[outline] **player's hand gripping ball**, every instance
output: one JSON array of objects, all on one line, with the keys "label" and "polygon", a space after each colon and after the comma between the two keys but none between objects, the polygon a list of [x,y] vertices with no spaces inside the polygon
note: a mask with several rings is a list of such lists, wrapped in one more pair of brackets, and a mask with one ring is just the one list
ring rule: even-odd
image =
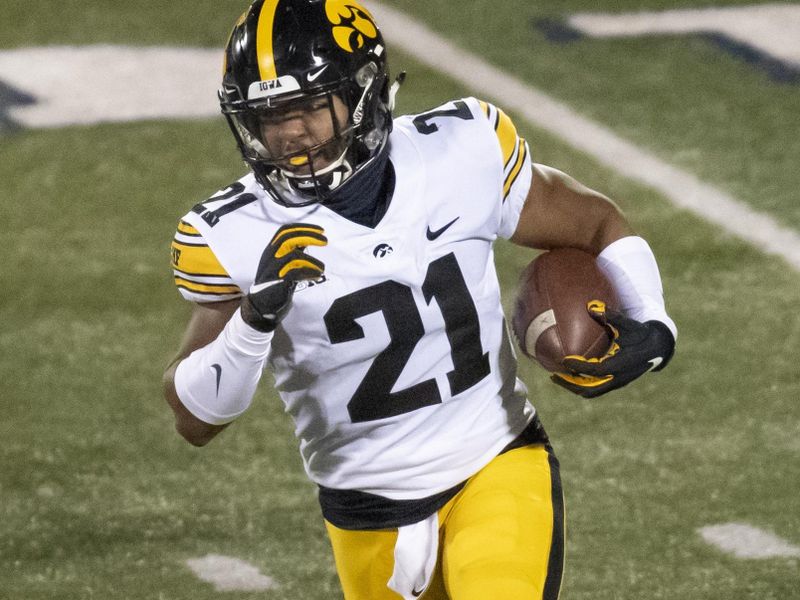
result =
[{"label": "player's hand gripping ball", "polygon": [[512,324],[521,350],[552,373],[551,380],[567,389],[586,398],[596,397],[628,384],[648,371],[658,371],[664,368],[673,355],[675,340],[669,328],[659,321],[638,322],[619,313],[617,298],[609,281],[599,269],[593,255],[574,249],[556,249],[540,255],[522,273]]},{"label": "player's hand gripping ball", "polygon": [[327,239],[322,228],[316,225],[300,223],[283,225],[275,234],[261,256],[253,285],[242,304],[242,316],[247,323],[259,331],[270,332],[275,329],[288,310],[297,283],[304,280],[319,280],[324,272],[324,263],[304,251],[309,246],[327,246]]},{"label": "player's hand gripping ball", "polygon": [[631,319],[616,311],[606,310],[604,305],[591,303],[588,307],[589,313],[611,333],[612,341],[609,350],[600,358],[588,358],[578,355],[565,357],[563,362],[568,371],[567,373],[554,373],[551,378],[556,383],[572,392],[587,398],[593,398],[624,386],[649,371],[660,371],[666,366],[674,353],[675,339],[669,328],[662,322],[655,320],[641,322]]},{"label": "player's hand gripping ball", "polygon": [[521,274],[512,324],[519,346],[524,354],[534,359],[543,367],[552,373],[568,371],[564,364],[564,357],[578,355],[588,358],[600,358],[608,351],[612,341],[609,330],[593,318],[586,310],[589,303],[598,302],[615,309],[618,302],[610,282],[599,269],[593,256],[578,249],[560,248],[543,253],[533,260]]}]

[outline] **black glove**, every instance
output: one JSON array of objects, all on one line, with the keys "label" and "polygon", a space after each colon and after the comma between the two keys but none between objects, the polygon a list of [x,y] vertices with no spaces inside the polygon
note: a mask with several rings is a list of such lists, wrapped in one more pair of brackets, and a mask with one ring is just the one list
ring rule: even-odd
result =
[{"label": "black glove", "polygon": [[554,373],[551,378],[555,383],[577,394],[587,398],[593,398],[624,386],[649,371],[659,371],[667,365],[674,352],[675,340],[671,331],[663,322],[653,320],[642,323],[629,318],[616,311],[607,310],[603,303],[590,302],[588,306],[589,314],[610,331],[612,339],[611,346],[605,355],[599,358],[586,358],[582,356],[566,356],[563,362],[569,373]]},{"label": "black glove", "polygon": [[324,270],[324,263],[304,252],[306,246],[325,246],[327,241],[322,228],[313,224],[294,223],[282,226],[275,234],[261,256],[253,285],[242,303],[242,318],[252,327],[263,332],[270,332],[274,330],[287,311],[297,282],[303,280],[317,280],[322,277]]}]

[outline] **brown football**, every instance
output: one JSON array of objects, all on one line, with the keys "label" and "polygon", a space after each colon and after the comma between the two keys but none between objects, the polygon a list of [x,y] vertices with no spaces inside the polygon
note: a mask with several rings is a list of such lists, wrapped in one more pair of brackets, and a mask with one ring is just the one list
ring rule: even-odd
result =
[{"label": "brown football", "polygon": [[587,311],[587,302],[600,299],[610,309],[618,309],[618,300],[609,281],[599,269],[593,256],[578,249],[561,248],[546,252],[536,257],[521,274],[512,323],[513,330],[522,352],[535,360],[550,372],[563,371],[562,361],[564,356],[575,354],[590,357],[601,357],[607,350],[611,341],[606,329],[594,320]]}]

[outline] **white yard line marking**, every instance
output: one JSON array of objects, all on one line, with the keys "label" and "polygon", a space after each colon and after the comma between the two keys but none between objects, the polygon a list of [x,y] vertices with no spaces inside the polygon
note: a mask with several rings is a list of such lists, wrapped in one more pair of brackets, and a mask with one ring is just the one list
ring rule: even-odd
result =
[{"label": "white yard line marking", "polygon": [[130,121],[144,119],[206,117],[220,113],[216,94],[220,81],[222,54],[221,50],[187,48],[106,46],[57,46],[20,48],[0,52],[0,80],[36,98],[35,104],[8,107],[9,116],[18,123],[30,127],[58,127],[67,125]]},{"label": "white yard line marking", "polygon": [[782,257],[796,269],[800,271],[800,234],[780,224],[770,216],[752,209],[725,192],[701,181],[695,176],[663,161],[651,153],[620,137],[607,128],[584,117],[542,92],[509,75],[475,55],[457,47],[403,13],[373,1],[367,3],[390,42],[429,67],[442,71],[446,64],[445,74],[485,97],[496,98],[502,108],[519,114],[537,126],[559,137],[575,148],[589,155],[602,164],[635,181],[654,188],[677,206],[689,210],[767,253]]},{"label": "white yard line marking", "polygon": [[767,4],[750,6],[675,10],[611,14],[583,13],[571,16],[568,21],[571,26],[593,37],[613,37],[661,34],[716,32],[760,50],[778,59],[800,65],[800,6],[783,4]]},{"label": "white yard line marking", "polygon": [[706,526],[698,529],[699,535],[708,543],[727,553],[731,554],[738,558],[749,559],[758,559],[791,557],[800,557],[800,547],[795,546],[773,534],[748,524],[736,523],[729,523]]},{"label": "white yard line marking", "polygon": [[185,562],[198,578],[214,585],[216,591],[261,591],[278,588],[273,579],[260,573],[256,567],[240,559],[220,555],[210,554],[201,558],[189,559]]}]

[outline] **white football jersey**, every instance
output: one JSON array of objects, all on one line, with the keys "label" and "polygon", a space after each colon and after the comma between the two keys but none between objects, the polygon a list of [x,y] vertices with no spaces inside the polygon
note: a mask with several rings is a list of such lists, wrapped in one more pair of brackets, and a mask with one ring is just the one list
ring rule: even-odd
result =
[{"label": "white football jersey", "polygon": [[192,210],[181,220],[173,247],[174,279],[184,297],[200,303],[238,297],[252,285],[261,254],[280,225],[297,221],[323,227],[329,245],[306,250],[325,264],[324,281],[298,285],[290,308],[274,335],[268,362],[287,412],[293,417],[307,474],[314,482],[331,488],[361,490],[396,500],[422,498],[450,488],[483,467],[528,424],[534,414],[523,385],[516,377],[516,360],[505,323],[493,257],[493,241],[512,236],[531,183],[531,163],[526,141],[519,137],[509,117],[490,104],[468,97],[419,115],[396,117],[389,142],[390,159],[397,175],[389,209],[375,228],[359,225],[320,205],[287,208],[273,201],[250,174]]}]

